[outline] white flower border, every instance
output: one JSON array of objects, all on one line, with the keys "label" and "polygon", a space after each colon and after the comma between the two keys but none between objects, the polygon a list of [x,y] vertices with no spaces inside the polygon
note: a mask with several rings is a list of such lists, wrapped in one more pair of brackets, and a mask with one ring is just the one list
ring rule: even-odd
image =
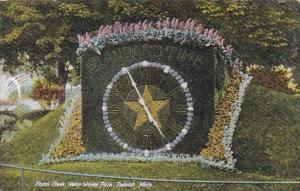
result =
[{"label": "white flower border", "polygon": [[226,163],[233,168],[235,167],[236,159],[233,158],[233,154],[232,145],[233,136],[239,116],[239,115],[241,111],[241,106],[244,100],[244,96],[247,88],[251,81],[252,77],[247,74],[240,73],[243,79],[239,86],[238,94],[238,98],[233,105],[232,111],[230,114],[230,123],[226,126],[224,128],[224,133],[222,142],[223,144],[224,151],[224,155],[226,159]]},{"label": "white flower border", "polygon": [[62,158],[58,159],[48,158],[44,158],[38,163],[41,164],[49,164],[66,162],[71,161],[88,161],[88,162],[104,160],[107,161],[141,161],[145,162],[149,161],[156,162],[165,162],[188,163],[199,163],[203,166],[207,167],[212,166],[216,167],[220,169],[234,170],[234,169],[231,165],[227,165],[225,161],[217,161],[213,159],[209,159],[209,160],[200,155],[172,154],[174,153],[165,154],[159,153],[146,157],[143,154],[137,155],[133,153],[128,153],[122,152],[124,153],[95,153],[83,154],[76,156]]},{"label": "white flower border", "polygon": [[[221,169],[231,170],[235,170],[236,159],[233,158],[232,144],[233,136],[241,109],[241,106],[243,102],[245,93],[247,88],[251,81],[252,77],[246,74],[240,73],[243,79],[239,86],[238,94],[238,98],[233,105],[232,111],[230,117],[231,117],[229,125],[224,127],[224,136],[222,142],[224,146],[225,156],[225,160],[217,160],[212,158],[206,158],[200,155],[196,155],[164,153],[156,153],[152,155],[147,157],[142,154],[128,153],[95,153],[83,154],[76,156],[72,156],[58,159],[50,158],[51,151],[53,151],[54,146],[59,143],[62,139],[64,131],[64,126],[62,124],[67,124],[66,117],[64,117],[61,124],[60,131],[60,136],[51,147],[49,153],[43,156],[39,163],[40,164],[48,164],[65,162],[70,161],[97,161],[101,160],[114,161],[148,161],[171,162],[179,162],[177,163],[191,162],[200,163],[204,166],[210,166],[215,167]],[[69,116],[71,112],[71,106],[70,109],[66,109],[65,116]]]}]

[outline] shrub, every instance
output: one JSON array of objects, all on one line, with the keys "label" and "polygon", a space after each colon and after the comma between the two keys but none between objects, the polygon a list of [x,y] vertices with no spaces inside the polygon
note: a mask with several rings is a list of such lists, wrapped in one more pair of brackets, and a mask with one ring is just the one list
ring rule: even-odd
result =
[{"label": "shrub", "polygon": [[0,114],[0,137],[1,143],[4,139],[2,138],[7,137],[8,137],[7,134],[11,132],[11,131],[15,129],[16,123],[17,120],[16,120],[15,116],[11,116],[6,114]]},{"label": "shrub", "polygon": [[0,114],[0,133],[1,135],[1,131],[5,129],[9,129],[14,127],[16,122],[16,121],[15,117],[8,115],[4,114],[6,115]]},{"label": "shrub", "polygon": [[60,83],[49,81],[45,79],[39,79],[34,82],[33,87],[32,94],[32,98],[39,101],[44,108],[46,108],[50,109],[51,106],[57,104],[59,100],[61,100],[64,96],[64,85]]},{"label": "shrub", "polygon": [[251,74],[252,77],[253,75],[253,82],[259,85],[276,90],[282,92],[294,94],[295,93],[300,93],[300,89],[298,89],[293,77],[294,76],[293,69],[289,67],[282,65],[275,66],[271,68],[267,68],[263,66],[257,65],[254,64],[247,67],[247,72]]}]

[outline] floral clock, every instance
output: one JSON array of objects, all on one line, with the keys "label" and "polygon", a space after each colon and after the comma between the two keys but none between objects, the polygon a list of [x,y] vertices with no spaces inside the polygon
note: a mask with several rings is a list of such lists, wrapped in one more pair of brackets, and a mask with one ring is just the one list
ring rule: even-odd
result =
[{"label": "floral clock", "polygon": [[189,131],[193,117],[193,99],[187,83],[180,74],[169,66],[154,62],[142,61],[123,68],[113,77],[107,86],[103,97],[102,108],[104,124],[106,129],[114,141],[120,145],[124,149],[130,152],[147,156],[154,154],[171,150],[175,147]]}]

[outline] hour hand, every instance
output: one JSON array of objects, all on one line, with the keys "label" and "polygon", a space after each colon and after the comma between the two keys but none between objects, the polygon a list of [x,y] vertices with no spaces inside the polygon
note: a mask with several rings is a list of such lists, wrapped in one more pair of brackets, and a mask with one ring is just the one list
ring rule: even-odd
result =
[{"label": "hour hand", "polygon": [[123,68],[124,72],[126,72],[128,75],[131,81],[132,85],[137,93],[139,97],[138,102],[142,105],[144,110],[147,114],[149,121],[154,124],[154,125],[158,130],[160,134],[164,137],[166,136],[162,133],[162,132],[158,124],[154,119],[151,114],[148,107],[146,106],[145,102],[140,93],[137,87],[136,83],[130,73],[127,69],[128,68]]},{"label": "hour hand", "polygon": [[139,98],[138,100],[141,105],[144,106],[145,106],[145,101],[143,99]]}]

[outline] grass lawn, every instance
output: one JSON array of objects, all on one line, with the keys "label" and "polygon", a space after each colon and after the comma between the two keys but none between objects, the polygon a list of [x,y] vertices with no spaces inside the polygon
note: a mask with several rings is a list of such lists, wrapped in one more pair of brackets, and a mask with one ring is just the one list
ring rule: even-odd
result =
[{"label": "grass lawn", "polygon": [[235,153],[235,157],[238,161],[237,168],[247,172],[259,172],[270,175],[289,176],[300,176],[300,96],[284,94],[259,86],[251,85],[247,92],[245,100],[242,106],[242,110],[233,139],[233,149]]},{"label": "grass lawn", "polygon": [[[263,180],[267,181],[272,180],[282,180],[282,177],[266,176],[256,173],[245,173],[227,172],[209,168],[203,168],[195,164],[179,164],[169,163],[149,162],[145,163],[131,162],[109,162],[101,161],[99,162],[82,162],[57,164],[46,166],[38,166],[41,168],[64,171],[75,172],[98,174],[116,175],[136,177],[159,178],[182,179],[187,179],[218,180]],[[298,190],[299,186],[295,185],[231,185],[217,184],[213,185],[209,184],[157,183],[153,181],[150,190],[211,190],[218,191],[231,190],[235,191],[240,190],[255,191],[259,190],[286,191]],[[84,182],[113,182],[115,186],[119,180],[115,180],[90,178],[81,178],[72,176],[52,175],[33,172],[25,172],[25,184],[28,190],[43,190],[41,187],[34,187],[36,181],[47,182],[59,181],[67,183],[71,181]],[[18,188],[18,171],[14,170],[7,169],[0,171],[0,189],[9,190],[8,188]],[[58,189],[54,187],[48,187],[45,190],[67,190],[71,188],[65,187],[61,189]],[[121,190],[148,190],[145,188],[141,188],[137,187]],[[104,189],[107,190],[119,190],[120,188],[115,187]],[[90,188],[86,188],[82,187],[77,190],[93,190]],[[70,190],[76,190],[74,187]],[[292,180],[287,178],[284,180]],[[137,186],[140,182],[136,182]],[[125,180],[124,182],[130,182]]]},{"label": "grass lawn", "polygon": [[[243,105],[242,111],[234,137],[234,146],[235,155],[238,160],[237,168],[244,173],[234,172],[230,172],[209,168],[204,168],[197,164],[187,163],[182,164],[155,162],[109,162],[105,161],[93,162],[68,162],[59,164],[45,165],[38,166],[37,163],[41,158],[41,154],[46,153],[50,145],[58,135],[58,121],[63,112],[63,107],[59,108],[34,123],[32,127],[24,130],[11,142],[0,145],[0,162],[30,166],[37,168],[49,169],[63,171],[97,174],[129,176],[134,177],[161,178],[176,179],[229,180],[299,180],[300,159],[300,97],[280,93],[254,85],[251,85]],[[239,191],[296,191],[300,190],[300,185],[284,185],[280,184],[272,185],[251,185],[197,184],[153,183],[152,187],[148,188],[140,188],[137,181],[136,186],[132,188],[120,188],[116,187],[103,189],[106,190],[207,190],[222,191],[226,190]],[[54,187],[34,187],[37,180],[46,182],[61,181],[67,183],[68,181],[89,182],[117,182],[107,179],[84,178],[58,175],[43,174],[36,172],[25,171],[25,180],[26,190],[94,190],[90,187],[73,188],[67,187],[60,188]],[[5,191],[18,190],[19,186],[19,171],[2,167],[0,170],[0,190]]]},{"label": "grass lawn", "polygon": [[42,154],[47,153],[49,149],[49,144],[53,142],[59,134],[58,129],[58,124],[60,116],[62,115],[64,111],[63,107],[59,107],[59,108],[55,110],[39,120],[35,121],[32,126],[21,131],[11,142],[5,143],[0,144],[0,161],[3,162],[13,164],[27,165],[36,164],[40,159]]}]

